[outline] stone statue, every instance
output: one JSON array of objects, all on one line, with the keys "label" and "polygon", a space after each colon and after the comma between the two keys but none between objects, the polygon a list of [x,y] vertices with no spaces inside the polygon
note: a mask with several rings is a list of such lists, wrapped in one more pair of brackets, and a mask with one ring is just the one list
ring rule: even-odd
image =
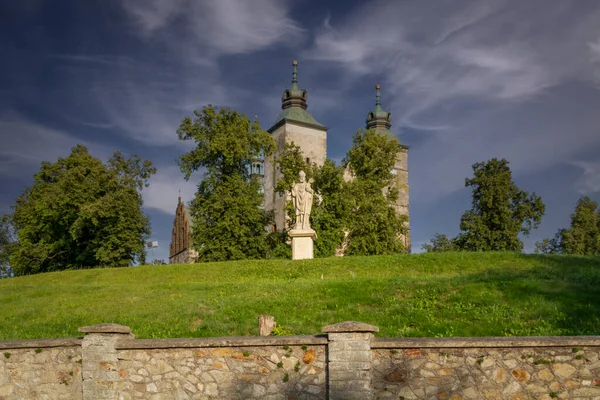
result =
[{"label": "stone statue", "polygon": [[306,183],[306,176],[304,171],[299,171],[299,182],[295,183],[292,188],[291,193],[295,211],[296,221],[294,229],[299,230],[311,230],[310,223],[310,215],[314,193],[311,183],[312,180]]}]

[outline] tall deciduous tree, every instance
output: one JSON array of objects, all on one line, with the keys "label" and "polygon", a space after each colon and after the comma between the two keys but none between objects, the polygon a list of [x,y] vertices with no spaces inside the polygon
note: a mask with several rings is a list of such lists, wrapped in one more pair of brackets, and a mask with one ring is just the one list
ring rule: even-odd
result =
[{"label": "tall deciduous tree", "polygon": [[260,192],[261,182],[251,177],[249,166],[262,152],[266,156],[271,156],[276,146],[271,136],[260,128],[258,121],[252,121],[242,113],[225,108],[217,109],[208,104],[201,112],[195,110],[193,118],[185,117],[177,131],[180,140],[191,140],[195,142],[195,148],[179,158],[179,165],[187,180],[192,173],[202,168],[206,170],[190,208],[190,212],[194,221],[193,242],[201,261],[216,261],[265,257],[268,249],[265,227],[272,216],[261,208],[263,197]]},{"label": "tall deciduous tree", "polygon": [[550,239],[546,238],[536,244],[536,252],[541,253],[557,253],[579,255],[600,255],[600,210],[597,203],[586,196],[579,198],[574,212],[571,216],[571,223],[569,228],[565,229],[559,229],[554,238]]},{"label": "tall deciduous tree", "polygon": [[[315,257],[325,257],[335,255],[337,248],[342,244],[349,211],[347,195],[343,178],[343,169],[330,159],[326,159],[323,166],[311,165],[307,164],[300,148],[292,142],[287,144],[284,150],[276,159],[277,166],[284,176],[276,183],[276,191],[281,194],[290,190],[293,184],[297,179],[300,170],[306,171],[307,179],[313,179],[312,186],[316,194],[313,203],[311,215],[311,226],[317,233],[318,239],[315,243]],[[290,200],[286,206],[286,210],[292,222],[295,221],[294,209]]]},{"label": "tall deciduous tree", "polygon": [[562,252],[566,254],[583,255],[600,255],[600,210],[597,203],[586,196],[579,199],[576,206],[575,211],[571,216],[571,223],[570,227],[562,232]]},{"label": "tall deciduous tree", "polygon": [[10,255],[16,244],[16,241],[10,220],[10,216],[4,215],[0,220],[0,278],[8,277],[12,276],[12,269],[10,266]]},{"label": "tall deciduous tree", "polygon": [[360,130],[354,134],[353,145],[342,162],[343,166],[350,169],[354,178],[348,184],[349,198],[351,202],[350,211],[352,215],[347,224],[348,232],[346,254],[351,255],[362,255],[385,254],[400,252],[405,250],[399,236],[406,233],[405,223],[407,216],[396,214],[394,203],[398,197],[398,191],[393,184],[395,177],[392,172],[396,157],[401,148],[397,139],[389,137],[375,130]]},{"label": "tall deciduous tree", "polygon": [[[357,255],[387,254],[405,251],[399,236],[406,233],[405,221],[407,217],[396,214],[394,204],[399,194],[393,184],[395,177],[392,172],[396,157],[401,148],[397,139],[391,138],[375,130],[360,130],[354,135],[352,148],[348,152],[342,166],[336,166],[332,160],[326,160],[323,166],[307,165],[300,148],[292,143],[287,145],[285,150],[276,161],[284,176],[277,184],[277,190],[281,193],[290,189],[300,169],[307,171],[307,176],[314,179],[313,187],[316,193],[311,215],[311,226],[317,231],[318,239],[315,243],[316,256],[333,256],[338,248],[343,247],[346,255]],[[349,182],[344,182],[344,168],[349,168],[352,177]]]},{"label": "tall deciduous tree", "polygon": [[532,229],[537,228],[545,211],[545,206],[540,197],[521,190],[514,184],[507,160],[494,158],[486,162],[480,162],[473,165],[474,177],[466,179],[465,185],[472,188],[472,208],[463,214],[460,225],[461,232],[455,242],[462,250],[481,251],[503,250],[510,251],[522,251],[524,243],[518,238],[519,233],[528,235]]},{"label": "tall deciduous tree", "polygon": [[87,268],[99,266],[127,266],[145,260],[145,240],[150,234],[149,219],[143,213],[141,191],[155,171],[150,161],[144,161],[136,156],[127,159],[120,153],[115,153],[106,166],[101,160],[90,155],[86,147],[79,145],[73,148],[69,156],[54,163],[43,162],[40,171],[34,177],[34,182],[16,201],[11,219],[18,241],[12,250],[10,262],[15,274],[20,275],[74,268]]}]

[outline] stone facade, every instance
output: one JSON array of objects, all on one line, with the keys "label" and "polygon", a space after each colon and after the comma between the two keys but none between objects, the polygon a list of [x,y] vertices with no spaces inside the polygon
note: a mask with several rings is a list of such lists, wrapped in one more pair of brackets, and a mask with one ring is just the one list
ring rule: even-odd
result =
[{"label": "stone facade", "polygon": [[178,204],[172,230],[172,238],[170,247],[169,264],[188,264],[196,261],[198,254],[192,247],[192,237],[191,220],[180,196],[178,199]]},{"label": "stone facade", "polygon": [[321,167],[324,163],[326,158],[327,137],[325,128],[303,125],[299,122],[295,121],[284,121],[284,123],[269,130],[277,145],[275,154],[270,158],[265,159],[264,168],[264,206],[266,210],[275,210],[275,229],[281,230],[290,228],[289,223],[289,218],[284,210],[286,201],[290,200],[289,194],[281,195],[275,193],[274,189],[278,180],[282,178],[282,174],[273,163],[276,158],[284,151],[286,144],[293,143],[301,148],[304,156],[309,163],[313,163]]},{"label": "stone facade", "polygon": [[404,146],[403,147],[397,156],[393,171],[396,175],[395,186],[398,190],[398,198],[395,205],[396,213],[400,215],[405,215],[409,217],[405,225],[408,231],[408,234],[401,236],[405,247],[410,254],[411,250],[410,212],[409,199],[409,185],[408,162],[408,147]]},{"label": "stone facade", "polygon": [[139,340],[134,338],[128,327],[114,324],[102,324],[79,329],[85,334],[84,340],[72,339],[31,341],[0,341],[0,400],[27,399],[265,399],[276,400],[357,399],[492,400],[557,399],[591,400],[600,398],[600,336],[409,339],[376,339],[377,327],[358,322],[348,321],[323,328],[324,335]]}]

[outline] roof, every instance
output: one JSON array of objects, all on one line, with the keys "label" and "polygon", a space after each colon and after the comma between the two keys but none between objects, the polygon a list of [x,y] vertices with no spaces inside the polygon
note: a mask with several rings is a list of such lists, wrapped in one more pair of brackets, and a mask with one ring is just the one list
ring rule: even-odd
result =
[{"label": "roof", "polygon": [[271,132],[281,125],[285,121],[294,122],[307,126],[322,130],[327,130],[327,127],[323,125],[316,121],[312,115],[301,107],[291,107],[281,110],[273,126],[267,131]]}]

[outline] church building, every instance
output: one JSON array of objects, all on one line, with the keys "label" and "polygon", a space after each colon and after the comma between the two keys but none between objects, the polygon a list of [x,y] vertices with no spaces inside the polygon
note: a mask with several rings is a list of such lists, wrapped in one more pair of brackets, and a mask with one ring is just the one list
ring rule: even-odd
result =
[{"label": "church building", "polygon": [[[300,147],[307,163],[314,163],[319,166],[323,165],[326,159],[327,143],[327,127],[316,121],[308,111],[308,95],[306,89],[300,89],[298,85],[297,62],[293,61],[292,88],[284,90],[282,97],[282,109],[273,126],[266,130],[274,137],[277,147],[274,158],[278,157],[285,148],[285,144],[293,142]],[[278,180],[282,178],[282,174],[273,164],[273,159],[265,159],[264,164],[264,206],[266,210],[274,209],[275,215],[275,230],[289,229],[288,218],[285,212],[285,204],[288,199],[286,195],[278,195],[274,189]],[[409,216],[408,155],[408,146],[401,144],[401,149],[397,155],[395,164],[392,171],[396,178],[394,184],[398,190],[399,195],[395,205],[396,213]],[[380,97],[380,86],[376,85],[376,107],[367,114],[365,129],[374,129],[390,137],[397,138],[396,134],[391,131],[391,113],[382,109]],[[411,243],[410,226],[407,222],[408,233],[402,238],[405,247],[410,253]],[[348,171],[344,179],[353,179]]]},{"label": "church building", "polygon": [[178,203],[172,231],[172,237],[170,247],[169,260],[169,264],[187,264],[195,262],[198,254],[192,247],[192,225],[190,216],[181,197],[178,197]]},{"label": "church building", "polygon": [[[263,174],[264,210],[274,210],[275,218],[274,229],[281,230],[289,228],[285,211],[286,195],[280,195],[275,192],[276,182],[283,176],[273,163],[273,159],[277,157],[284,151],[286,143],[293,143],[300,147],[307,163],[314,163],[319,166],[323,165],[327,156],[327,127],[317,121],[308,111],[308,92],[298,87],[297,62],[293,61],[292,87],[283,91],[282,100],[282,109],[273,125],[267,130],[275,141],[277,147],[273,158],[264,160],[264,166],[260,162],[252,164],[252,172]],[[191,249],[191,229],[185,207],[179,198],[173,230],[169,263],[192,263],[197,253]],[[397,155],[395,164],[392,171],[396,177],[395,185],[399,193],[395,206],[396,213],[410,217],[408,175],[408,146],[401,144],[401,149]],[[391,113],[381,108],[380,86],[376,85],[376,107],[367,114],[366,129],[374,129],[390,137],[398,138],[391,130]],[[407,222],[408,233],[402,238],[405,247],[410,253],[411,245],[410,226]],[[344,179],[353,179],[348,172]]]}]

